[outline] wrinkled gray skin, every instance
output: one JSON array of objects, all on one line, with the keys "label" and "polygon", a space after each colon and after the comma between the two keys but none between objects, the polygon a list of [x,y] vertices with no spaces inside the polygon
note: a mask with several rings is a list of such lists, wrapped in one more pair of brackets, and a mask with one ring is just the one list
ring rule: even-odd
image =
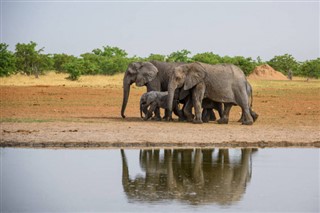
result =
[{"label": "wrinkled gray skin", "polygon": [[175,89],[183,87],[186,90],[191,90],[193,105],[195,109],[195,116],[194,123],[202,123],[201,110],[202,99],[207,98],[216,102],[224,103],[224,111],[222,116],[217,123],[224,124],[228,123],[230,110],[233,105],[237,105],[241,107],[243,114],[242,124],[247,125],[252,125],[254,121],[252,116],[253,112],[250,106],[247,89],[248,83],[242,70],[237,66],[230,64],[224,64],[212,65],[201,63],[194,63],[190,64],[186,64],[175,68],[174,73],[171,77],[168,88],[169,96],[168,100],[169,114],[171,120],[173,98]]},{"label": "wrinkled gray skin", "polygon": [[[153,112],[154,112],[156,116],[156,120],[161,120],[161,116],[156,111],[157,108],[168,109],[168,99],[167,101],[168,96],[168,92],[151,91],[146,93],[145,93],[141,96],[140,101],[140,116],[145,120],[147,120],[152,117]],[[173,110],[179,117],[182,116],[182,111],[179,110],[178,105],[178,101],[174,101],[173,104]],[[143,112],[145,116],[144,118],[143,116]]]},{"label": "wrinkled gray skin", "polygon": [[[252,87],[248,81],[246,82],[247,94],[250,100],[250,113],[252,117],[254,122],[256,121],[259,115],[255,113],[252,109],[253,97],[252,98],[253,93],[252,91]],[[241,118],[237,121],[239,122],[243,122],[244,120],[244,113],[242,110]]]},{"label": "wrinkled gray skin", "polygon": [[[169,79],[175,67],[176,67],[185,63],[171,63],[155,61],[151,61],[149,62],[136,62],[129,64],[129,65],[124,75],[123,82],[123,99],[121,111],[121,116],[125,119],[125,110],[127,105],[130,92],[130,87],[134,82],[139,87],[143,86],[147,86],[147,92],[152,91],[168,91],[168,85]],[[159,109],[155,109],[158,111],[159,113]]]},{"label": "wrinkled gray skin", "polygon": [[218,111],[220,119],[222,117],[223,113],[223,108],[222,103],[216,102],[213,101],[207,98],[206,98],[202,100],[202,109],[203,107],[202,114],[202,121],[204,122],[215,121],[216,119],[216,117],[213,111],[213,109],[216,109]]}]

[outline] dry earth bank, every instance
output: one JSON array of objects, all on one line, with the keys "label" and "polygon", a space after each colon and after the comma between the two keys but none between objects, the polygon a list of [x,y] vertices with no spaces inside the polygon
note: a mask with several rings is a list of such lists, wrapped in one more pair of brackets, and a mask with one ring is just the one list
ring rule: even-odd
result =
[{"label": "dry earth bank", "polygon": [[1,120],[1,146],[44,147],[178,147],[237,146],[264,147],[291,146],[320,147],[319,123],[320,113],[320,80],[306,81],[302,79],[295,79],[291,81],[250,80],[254,91],[254,110],[261,116],[253,126],[243,126],[236,122],[240,116],[240,107],[232,107],[229,125],[219,125],[214,122],[198,125],[182,122],[168,122],[142,121],[139,117],[139,99],[141,94],[145,92],[145,88],[132,87],[126,112],[127,118],[122,120],[120,113],[122,98],[122,74],[111,77],[105,76],[82,76],[79,81],[72,82],[65,79],[66,75],[50,73],[37,79],[19,75],[1,79],[1,94],[0,98]]}]

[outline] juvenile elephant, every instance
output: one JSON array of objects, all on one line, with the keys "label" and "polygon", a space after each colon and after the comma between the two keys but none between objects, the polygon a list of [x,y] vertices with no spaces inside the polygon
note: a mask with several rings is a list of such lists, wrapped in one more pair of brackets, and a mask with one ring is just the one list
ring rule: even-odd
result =
[{"label": "juvenile elephant", "polygon": [[[154,111],[156,116],[156,120],[161,120],[161,117],[158,111],[156,110],[157,108],[168,109],[168,92],[151,91],[146,93],[145,93],[141,96],[140,101],[140,115],[144,120],[148,120],[152,115]],[[174,100],[173,103],[173,110],[176,115],[180,118],[183,117],[182,113],[179,109],[179,104],[178,100]],[[143,117],[143,112],[145,115],[145,117]]]},{"label": "juvenile elephant", "polygon": [[202,114],[202,121],[204,122],[215,121],[216,119],[216,117],[213,111],[213,109],[216,109],[218,112],[220,118],[222,117],[223,113],[223,108],[222,103],[216,102],[213,101],[207,98],[206,98],[202,100],[202,109],[203,107]]},{"label": "juvenile elephant", "polygon": [[187,64],[176,67],[173,74],[170,79],[168,89],[169,95],[168,99],[169,117],[171,118],[172,105],[174,92],[176,88],[184,87],[184,90],[191,90],[193,105],[195,109],[195,116],[194,123],[202,123],[201,112],[202,99],[207,98],[216,102],[224,103],[224,109],[222,117],[218,121],[218,123],[228,123],[230,110],[233,105],[237,105],[241,107],[243,114],[242,124],[247,125],[253,125],[254,120],[252,115],[258,115],[252,111],[250,104],[247,90],[248,84],[247,80],[242,70],[237,66],[230,64],[225,64],[211,65],[197,62],[195,63]]}]

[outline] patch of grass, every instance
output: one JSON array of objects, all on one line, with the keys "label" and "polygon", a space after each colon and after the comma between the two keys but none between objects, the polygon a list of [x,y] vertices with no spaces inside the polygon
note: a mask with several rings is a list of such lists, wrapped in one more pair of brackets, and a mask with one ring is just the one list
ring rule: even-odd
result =
[{"label": "patch of grass", "polygon": [[23,123],[36,123],[53,122],[57,120],[53,119],[42,119],[26,118],[0,118],[0,123],[4,122],[8,122]]},{"label": "patch of grass", "polygon": [[3,86],[57,86],[80,87],[109,87],[113,88],[114,87],[119,88],[117,87],[122,87],[122,81],[124,74],[122,73],[111,76],[102,75],[86,76],[81,76],[78,81],[73,81],[67,80],[68,74],[59,73],[59,74],[52,71],[44,75],[39,76],[39,78],[35,78],[34,76],[28,76],[19,74],[6,77],[0,77],[0,84]]}]

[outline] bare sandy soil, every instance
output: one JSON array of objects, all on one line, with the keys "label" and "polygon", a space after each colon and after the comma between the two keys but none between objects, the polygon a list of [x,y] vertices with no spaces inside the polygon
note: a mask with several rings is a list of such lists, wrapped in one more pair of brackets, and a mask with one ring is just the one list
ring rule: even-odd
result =
[{"label": "bare sandy soil", "polygon": [[122,91],[121,84],[90,86],[80,83],[74,86],[66,85],[42,84],[30,86],[12,86],[1,83],[0,105],[1,109],[1,138],[0,142],[2,147],[14,146],[19,147],[140,147],[206,147],[210,146],[229,147],[320,147],[320,81],[315,80],[307,82],[303,80],[289,81],[251,81],[254,91],[254,109],[260,116],[253,126],[243,126],[236,121],[240,118],[240,107],[232,107],[229,125],[220,125],[214,122],[199,125],[175,121],[171,122],[143,121],[139,118],[139,99],[145,88],[132,87],[130,97],[126,112],[127,118],[121,119],[120,112],[122,97]]}]

